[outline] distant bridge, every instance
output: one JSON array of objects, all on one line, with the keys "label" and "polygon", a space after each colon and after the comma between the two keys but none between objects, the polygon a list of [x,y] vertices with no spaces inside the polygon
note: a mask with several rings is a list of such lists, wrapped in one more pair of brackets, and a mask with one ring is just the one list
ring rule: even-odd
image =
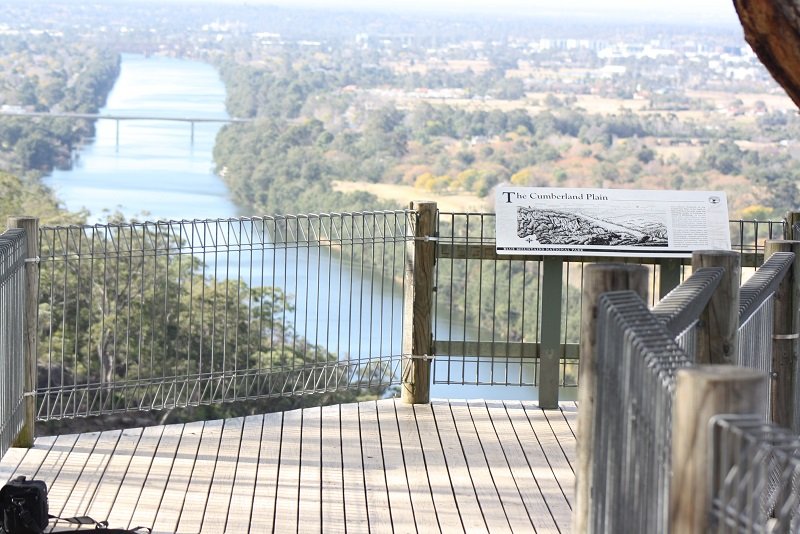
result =
[{"label": "distant bridge", "polygon": [[116,121],[116,141],[119,146],[119,122],[129,120],[172,121],[190,123],[191,129],[191,141],[193,144],[195,123],[244,123],[251,122],[255,119],[249,118],[237,118],[233,117],[225,118],[221,118],[165,116],[101,114],[70,112],[40,112],[20,110],[0,110],[0,116],[34,117],[84,119],[91,120],[112,120]]}]

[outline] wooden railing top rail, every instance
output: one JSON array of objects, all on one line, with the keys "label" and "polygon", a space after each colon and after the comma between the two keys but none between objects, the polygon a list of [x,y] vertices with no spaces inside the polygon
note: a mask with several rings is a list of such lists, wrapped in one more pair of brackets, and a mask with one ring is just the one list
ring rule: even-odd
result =
[{"label": "wooden railing top rail", "polygon": [[775,292],[793,264],[794,254],[790,252],[776,252],[758,269],[754,275],[743,284],[740,289],[739,324],[743,324],[757,309],[766,298]]},{"label": "wooden railing top rail", "polygon": [[672,336],[677,336],[694,323],[705,308],[722,279],[724,271],[720,267],[700,268],[690,277],[664,297],[653,307],[652,312],[664,325]]}]

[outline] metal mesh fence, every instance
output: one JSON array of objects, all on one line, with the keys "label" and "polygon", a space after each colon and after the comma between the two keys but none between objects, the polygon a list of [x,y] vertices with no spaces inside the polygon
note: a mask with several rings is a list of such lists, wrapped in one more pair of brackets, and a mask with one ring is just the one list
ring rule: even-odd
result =
[{"label": "metal mesh fence", "polygon": [[785,239],[787,229],[785,221],[730,220],[731,242],[732,249],[740,253],[742,257],[741,267],[757,267],[763,262],[764,242],[769,239]]},{"label": "metal mesh fence", "polygon": [[[687,336],[720,280],[720,269],[704,269],[697,272],[650,311],[639,297],[629,291],[604,294],[598,302],[598,331],[595,361],[597,389],[595,399],[597,416],[594,422],[593,467],[591,524],[593,532],[667,532],[672,450],[672,407],[677,368],[690,366],[692,358],[676,344],[675,336]],[[794,525],[800,494],[796,469],[776,459],[775,447],[777,436],[789,434],[757,422],[746,445],[740,433],[731,438],[718,438],[711,456],[712,473],[717,489],[715,507],[721,532],[795,532],[800,525]],[[772,305],[775,290],[793,262],[793,254],[778,253],[771,257],[742,289],[740,312],[743,322],[740,341],[739,364],[771,371]],[[778,509],[784,510],[787,518],[783,523],[769,519],[778,516]],[[796,455],[800,444],[796,439],[789,446]]]},{"label": "metal mesh fence", "polygon": [[[737,365],[764,371],[771,375],[773,371],[774,297],[776,291],[791,267],[794,257],[792,253],[781,252],[771,256],[740,289],[740,304],[739,317]],[[771,413],[770,396],[768,395],[767,417]],[[773,385],[770,380],[769,387]]]},{"label": "metal mesh fence", "polygon": [[595,401],[598,415],[594,423],[594,451],[591,523],[592,532],[667,532],[671,457],[672,406],[676,370],[690,365],[690,360],[675,342],[673,337],[633,291],[606,293],[598,302],[598,331],[596,365],[598,386]]},{"label": "metal mesh fence", "polygon": [[[177,406],[362,387],[385,387],[397,381],[402,353],[404,271],[415,212],[395,211],[197,221],[173,221],[42,228],[39,319],[41,376],[38,393],[40,419]],[[604,258],[498,257],[495,252],[495,219],[492,213],[438,213],[434,308],[434,383],[445,384],[537,386],[541,375],[540,356],[545,349],[558,353],[558,382],[563,388],[577,385],[580,308],[584,265]],[[662,277],[682,281],[689,260],[618,259],[614,261],[646,262],[651,269],[650,304],[658,299]],[[779,223],[736,222],[741,251],[758,252],[762,238],[783,228]]]},{"label": "metal mesh fence", "polygon": [[[543,348],[543,333],[558,328],[559,387],[573,387],[577,385],[581,298],[585,264],[603,261],[626,262],[644,264],[650,269],[649,303],[654,306],[663,294],[662,281],[670,278],[677,282],[683,281],[691,271],[689,259],[615,258],[560,257],[560,276],[553,282],[544,276],[546,256],[496,256],[495,214],[440,212],[438,218],[438,243],[436,273],[435,318],[436,354],[433,375],[434,383],[451,384],[539,386],[541,352]],[[764,239],[783,237],[784,222],[731,220],[733,249],[742,253],[742,265],[757,267],[763,262]],[[560,285],[553,292],[552,283]]]},{"label": "metal mesh fence", "polygon": [[[737,365],[764,371],[771,376],[773,367],[772,362],[773,353],[772,349],[774,310],[774,293],[771,293],[739,327],[738,334],[738,342]],[[770,405],[772,381],[768,381],[767,411],[764,416],[769,417],[771,410]]]},{"label": "metal mesh fence", "polygon": [[39,419],[201,404],[357,388],[385,388],[399,377],[402,340],[403,274],[407,235],[413,213],[385,212],[119,224],[41,228],[40,237],[40,291],[39,330],[46,333],[46,342],[40,344],[39,362],[44,369],[38,392]]},{"label": "metal mesh fence", "polygon": [[24,318],[25,276],[26,243],[24,230],[11,229],[0,235],[0,366],[4,370],[0,374],[0,457],[6,452],[23,426],[24,410],[23,398],[24,390],[23,326]]},{"label": "metal mesh fence", "polygon": [[721,281],[725,270],[721,268],[700,268],[687,279],[661,299],[652,308],[652,312],[664,325],[669,333],[674,336],[676,342],[692,361],[696,361],[697,343],[697,335],[696,328],[700,314],[707,304]]},{"label": "metal mesh fence", "polygon": [[437,358],[434,363],[434,383],[532,385],[536,383],[539,333],[543,310],[539,289],[541,285],[541,261],[499,259],[494,252],[494,214],[460,214],[439,212],[438,258],[436,268],[436,291],[434,309]]},{"label": "metal mesh fence", "polygon": [[676,336],[675,341],[676,343],[692,362],[696,362],[697,336],[697,321],[685,330]]},{"label": "metal mesh fence", "polygon": [[764,422],[760,418],[724,415],[714,419],[711,444],[709,470],[712,497],[710,514],[714,533],[784,533],[800,531],[800,437],[785,429]]}]

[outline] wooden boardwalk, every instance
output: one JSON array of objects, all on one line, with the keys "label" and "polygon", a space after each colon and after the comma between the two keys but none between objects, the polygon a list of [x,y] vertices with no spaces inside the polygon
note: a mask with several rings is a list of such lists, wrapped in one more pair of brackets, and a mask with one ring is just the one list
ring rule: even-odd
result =
[{"label": "wooden boardwalk", "polygon": [[560,410],[544,411],[528,401],[434,401],[429,405],[408,406],[392,399],[214,421],[38,438],[33,449],[12,449],[0,460],[0,483],[20,474],[48,483],[50,512],[56,516],[89,515],[98,520],[108,519],[111,527],[147,526],[160,533],[333,532],[361,533],[408,532],[568,532],[573,498],[576,404],[563,403]]}]

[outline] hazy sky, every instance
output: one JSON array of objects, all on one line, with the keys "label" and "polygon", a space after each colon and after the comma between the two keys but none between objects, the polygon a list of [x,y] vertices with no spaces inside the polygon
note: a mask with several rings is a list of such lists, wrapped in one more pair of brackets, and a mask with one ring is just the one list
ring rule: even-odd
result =
[{"label": "hazy sky", "polygon": [[[730,22],[734,24],[737,20],[732,0],[250,0],[250,3],[266,3],[285,6],[302,6],[377,9],[381,8],[427,10],[457,12],[481,12],[517,14],[579,14],[583,15],[634,18],[684,20],[688,22],[705,21]],[[238,0],[227,0],[233,2]]]},{"label": "hazy sky", "polygon": [[[738,26],[739,22],[733,4],[733,0],[138,0],[142,2],[172,2],[212,4],[222,7],[226,5],[269,5],[285,7],[316,8],[340,10],[399,11],[419,11],[470,14],[555,16],[608,21],[634,21],[684,23],[697,25]],[[87,0],[59,0],[68,2],[83,3]],[[104,0],[108,2],[128,2],[132,0]]]}]

